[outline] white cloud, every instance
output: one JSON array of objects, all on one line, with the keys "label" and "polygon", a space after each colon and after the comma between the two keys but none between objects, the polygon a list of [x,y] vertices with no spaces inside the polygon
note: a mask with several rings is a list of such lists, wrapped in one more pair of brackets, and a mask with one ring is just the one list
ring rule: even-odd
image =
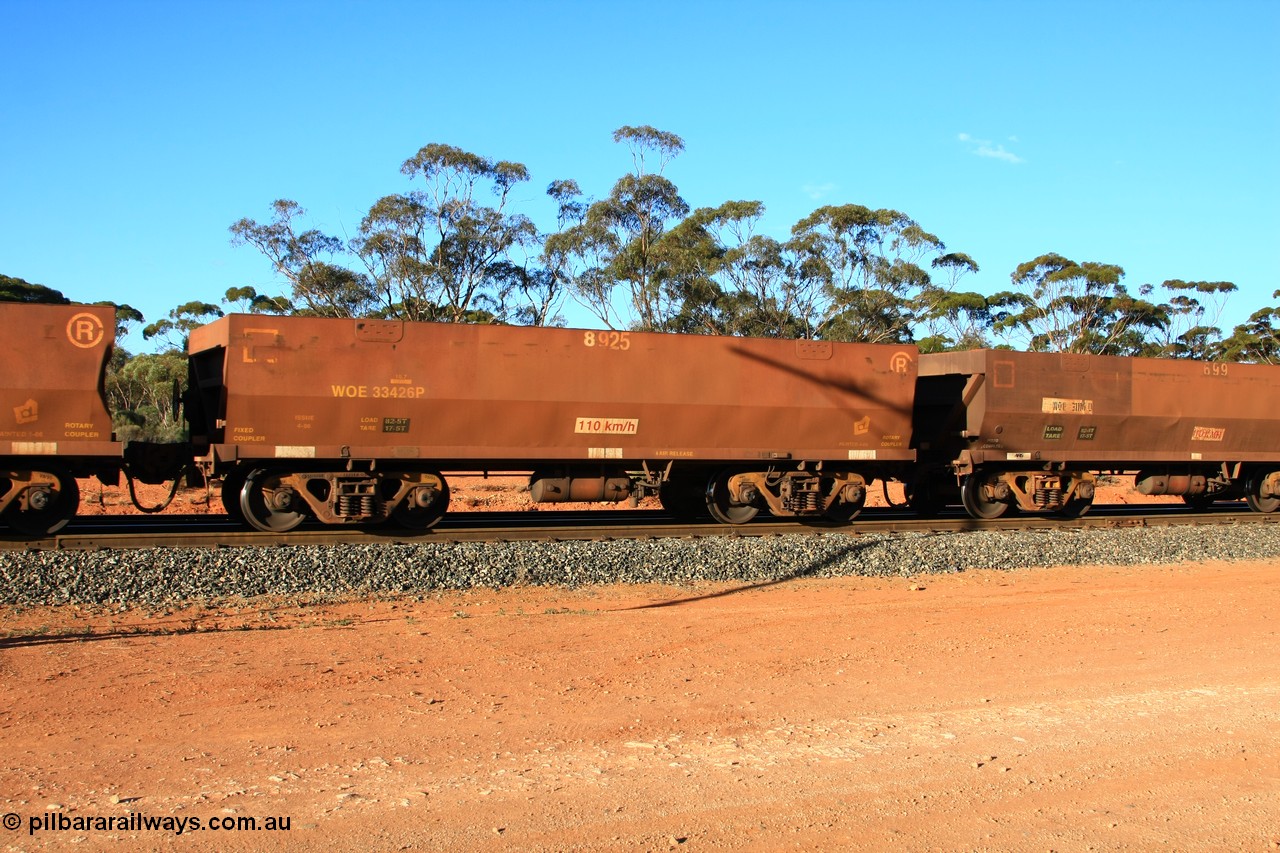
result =
[{"label": "white cloud", "polygon": [[[957,140],[963,144],[976,156],[1000,160],[1010,163],[1017,164],[1025,162],[1022,158],[1005,148],[1003,144],[995,143],[990,140],[978,139],[964,132],[957,134]],[[1012,143],[1017,143],[1019,138],[1010,136],[1008,140]]]},{"label": "white cloud", "polygon": [[835,183],[825,183],[821,184],[804,184],[801,189],[811,200],[818,201],[832,194],[837,187]]}]

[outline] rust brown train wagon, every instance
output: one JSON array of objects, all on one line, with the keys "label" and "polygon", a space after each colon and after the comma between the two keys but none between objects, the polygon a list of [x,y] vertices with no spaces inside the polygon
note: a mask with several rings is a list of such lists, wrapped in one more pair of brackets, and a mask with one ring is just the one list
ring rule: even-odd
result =
[{"label": "rust brown train wagon", "polygon": [[921,464],[913,496],[924,511],[957,496],[972,516],[988,518],[1001,516],[1011,507],[1077,515],[1089,509],[1097,471],[1137,471],[1137,487],[1144,493],[1182,495],[1190,505],[1204,505],[1221,498],[1245,498],[1254,510],[1270,512],[1280,507],[1280,444],[1274,417],[1280,405],[1280,367],[1072,354],[977,350],[921,356],[915,437]]},{"label": "rust brown train wagon", "polygon": [[191,334],[189,418],[202,467],[211,475],[223,478],[223,503],[260,529],[287,530],[309,515],[329,523],[377,522],[389,517],[408,527],[428,527],[443,514],[449,499],[443,471],[534,469],[530,490],[535,501],[616,500],[656,491],[666,507],[680,514],[707,512],[724,522],[745,522],[763,507],[776,514],[851,518],[860,508],[871,476],[900,474],[915,456],[908,445],[918,352],[912,347],[499,326],[230,315]]},{"label": "rust brown train wagon", "polygon": [[0,305],[0,522],[26,535],[43,535],[60,530],[75,513],[81,500],[75,478],[98,475],[108,482],[118,481],[123,446],[114,440],[111,420],[103,396],[103,375],[115,336],[115,315],[112,307],[77,305],[37,305],[10,303]]}]

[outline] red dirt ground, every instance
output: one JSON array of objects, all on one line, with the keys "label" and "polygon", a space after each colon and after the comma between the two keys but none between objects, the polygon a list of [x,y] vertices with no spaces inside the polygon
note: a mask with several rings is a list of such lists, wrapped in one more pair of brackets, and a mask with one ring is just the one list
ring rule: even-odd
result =
[{"label": "red dirt ground", "polygon": [[[155,613],[65,608],[0,609],[0,805],[3,849],[438,850],[1280,850],[1280,565],[1272,562],[991,571],[900,579],[805,579],[755,584],[478,590],[411,599],[314,605],[255,599],[230,608],[191,607]],[[141,820],[288,817],[288,831],[93,828],[92,819]],[[455,491],[455,498],[490,506],[492,483]]]},{"label": "red dirt ground", "polygon": [[[234,609],[190,609],[151,614],[40,608],[1,614],[0,809],[18,828],[0,831],[6,849],[363,850],[834,850],[1273,850],[1280,847],[1280,574],[1275,562],[963,573],[912,579],[809,579],[763,584],[479,590],[408,600],[306,606],[257,599]],[[158,819],[289,818],[288,832],[55,829],[29,834],[30,822],[130,816]]]}]

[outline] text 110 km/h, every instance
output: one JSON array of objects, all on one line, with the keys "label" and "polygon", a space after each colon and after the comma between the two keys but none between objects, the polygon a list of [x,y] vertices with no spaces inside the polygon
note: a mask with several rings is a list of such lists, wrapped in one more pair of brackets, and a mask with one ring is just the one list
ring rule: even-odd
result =
[{"label": "text 110 km/h", "polygon": [[638,433],[638,419],[632,418],[591,418],[577,418],[575,422],[575,434],[618,434],[633,435]]}]

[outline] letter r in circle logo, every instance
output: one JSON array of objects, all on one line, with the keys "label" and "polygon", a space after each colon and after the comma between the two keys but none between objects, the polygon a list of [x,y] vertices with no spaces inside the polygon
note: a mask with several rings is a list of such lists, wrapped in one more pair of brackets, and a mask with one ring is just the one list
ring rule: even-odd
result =
[{"label": "letter r in circle logo", "polygon": [[104,339],[105,331],[102,321],[96,316],[85,311],[74,315],[68,322],[66,329],[68,339],[76,347],[86,349],[94,347]]}]

